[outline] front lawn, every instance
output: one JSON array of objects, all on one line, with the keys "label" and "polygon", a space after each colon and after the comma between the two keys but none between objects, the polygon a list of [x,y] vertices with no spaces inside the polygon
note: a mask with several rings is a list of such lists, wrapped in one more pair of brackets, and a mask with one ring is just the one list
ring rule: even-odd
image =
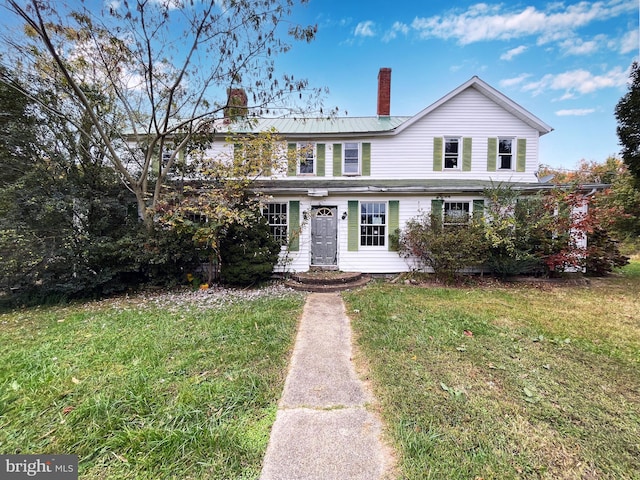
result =
[{"label": "front lawn", "polygon": [[257,479],[283,387],[288,359],[304,297],[275,289],[262,295],[249,292],[240,295],[205,293],[141,296],[64,307],[21,310],[0,315],[0,454],[66,453],[80,456],[80,479],[135,479],[167,478],[184,479]]},{"label": "front lawn", "polygon": [[402,479],[504,479],[527,478],[571,479],[590,478],[631,479],[640,477],[640,270],[636,261],[626,268],[624,276],[593,280],[587,285],[493,285],[470,288],[448,288],[379,284],[345,295],[360,353],[366,362],[391,443],[397,450]]}]

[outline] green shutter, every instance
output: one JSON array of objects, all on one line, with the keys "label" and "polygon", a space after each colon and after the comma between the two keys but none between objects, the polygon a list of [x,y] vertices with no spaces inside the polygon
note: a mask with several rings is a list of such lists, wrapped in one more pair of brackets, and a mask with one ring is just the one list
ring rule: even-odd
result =
[{"label": "green shutter", "polygon": [[397,251],[397,246],[396,242],[391,242],[391,236],[395,235],[397,230],[399,230],[399,201],[395,200],[389,201],[388,224],[388,247],[389,251]]},{"label": "green shutter", "polygon": [[243,145],[239,143],[235,143],[234,146],[233,153],[233,157],[234,167],[238,168],[241,166],[243,157]]},{"label": "green shutter", "polygon": [[273,145],[269,144],[264,147],[263,154],[265,158],[263,160],[263,167],[262,176],[272,176],[273,157],[273,153],[272,146]]},{"label": "green shutter", "polygon": [[497,138],[488,138],[487,155],[487,171],[496,171],[497,153]]},{"label": "green shutter", "polygon": [[472,164],[472,138],[466,136],[463,140],[463,152],[462,171],[470,171]]},{"label": "green shutter", "polygon": [[358,251],[359,239],[359,233],[358,229],[359,221],[359,210],[358,212],[359,205],[359,201],[348,201],[348,251]]},{"label": "green shutter", "polygon": [[362,143],[362,176],[371,176],[371,143]]},{"label": "green shutter", "polygon": [[300,224],[300,201],[289,201],[289,251],[299,251],[301,229]]},{"label": "green shutter", "polygon": [[333,176],[336,177],[342,176],[342,144],[333,144]]},{"label": "green shutter", "polygon": [[297,147],[296,143],[288,143],[287,160],[287,176],[295,176],[297,172]]},{"label": "green shutter", "polygon": [[522,138],[517,140],[517,155],[516,172],[524,172],[526,168],[526,139]]},{"label": "green shutter", "polygon": [[316,175],[321,177],[325,176],[325,157],[326,151],[325,144],[317,144],[316,147],[317,164],[316,167]]},{"label": "green shutter", "polygon": [[435,137],[433,141],[433,171],[442,171],[443,167],[443,137]]},{"label": "green shutter", "polygon": [[442,219],[443,211],[443,207],[444,201],[439,199],[435,199],[431,201],[431,215],[437,218]]},{"label": "green shutter", "polygon": [[477,200],[473,200],[473,217],[477,219],[479,219],[483,216],[484,210],[484,200],[482,199],[475,199]]}]

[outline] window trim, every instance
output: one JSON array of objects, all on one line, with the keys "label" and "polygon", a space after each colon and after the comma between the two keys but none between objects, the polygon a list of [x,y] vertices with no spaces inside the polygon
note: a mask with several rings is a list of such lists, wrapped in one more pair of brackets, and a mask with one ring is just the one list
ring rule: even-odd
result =
[{"label": "window trim", "polygon": [[[452,226],[467,225],[472,217],[473,211],[472,209],[473,201],[444,201],[442,205],[442,221],[443,226]],[[447,221],[447,211],[453,211],[447,208],[448,203],[450,205],[454,204],[459,205],[463,205],[462,210],[452,210],[455,211],[461,211],[466,213],[466,217],[464,221]],[[464,207],[466,204],[466,208]]]},{"label": "window trim", "polygon": [[[516,137],[502,136],[504,137],[497,137],[496,156],[496,170],[501,171],[515,171],[516,155],[518,153],[513,151],[517,149],[517,141]],[[507,155],[506,153],[501,153],[501,142],[506,141],[510,141],[510,151],[508,155],[510,155],[510,165],[508,168],[502,166],[502,155]]]},{"label": "window trim", "polygon": [[[288,202],[270,202],[265,204],[264,204],[262,213],[266,220],[269,226],[271,234],[281,246],[286,246],[289,240],[289,206]],[[284,215],[284,223],[278,223],[272,222],[272,218]],[[280,212],[269,212],[269,207],[275,207],[280,206]],[[282,229],[284,226],[284,231],[279,234],[273,233],[276,228]]]},{"label": "window trim", "polygon": [[[342,142],[342,176],[358,176],[362,175],[362,142]],[[346,157],[347,150],[347,145],[357,145],[357,172],[347,172],[346,164],[347,156]]]},{"label": "window trim", "polygon": [[[358,205],[358,248],[375,249],[388,249],[388,243],[389,221],[389,201],[360,201]],[[384,223],[362,223],[363,215],[363,205],[375,205],[375,204],[383,206]],[[363,235],[363,228],[376,226],[383,228],[382,233],[376,233],[375,236],[371,235]],[[362,240],[366,238],[377,239],[378,244],[374,245],[368,245]],[[373,217],[375,213],[370,214]]]},{"label": "window trim", "polygon": [[[309,141],[307,142],[296,142],[297,166],[296,174],[300,176],[309,176],[317,174],[317,146],[316,142]],[[302,168],[303,160],[307,160],[310,158],[312,162],[312,172],[301,172]],[[311,154],[311,157],[304,155],[304,153],[309,153],[304,151],[308,146]]]},{"label": "window trim", "polygon": [[[449,170],[449,171],[462,169],[463,149],[463,138],[459,136],[443,136],[443,148],[442,146],[443,157],[442,162],[443,170]],[[447,167],[447,143],[452,140],[455,140],[458,146],[458,149],[455,156],[456,163],[456,167]],[[451,158],[451,156],[448,157]]]}]

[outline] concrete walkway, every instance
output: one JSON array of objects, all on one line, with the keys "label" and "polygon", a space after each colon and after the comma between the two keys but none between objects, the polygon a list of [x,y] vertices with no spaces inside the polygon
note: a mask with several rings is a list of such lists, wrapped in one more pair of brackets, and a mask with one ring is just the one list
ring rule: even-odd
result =
[{"label": "concrete walkway", "polygon": [[303,315],[281,401],[264,461],[261,480],[370,480],[387,479],[392,466],[389,452],[380,440],[381,426],[379,420],[365,408],[373,399],[357,376],[351,360],[351,328],[341,296],[336,293],[315,293],[308,296]]}]

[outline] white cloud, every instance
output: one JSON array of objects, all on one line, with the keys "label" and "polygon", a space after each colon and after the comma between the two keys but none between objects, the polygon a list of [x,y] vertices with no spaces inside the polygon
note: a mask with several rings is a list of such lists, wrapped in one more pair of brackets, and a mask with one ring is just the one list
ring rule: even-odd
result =
[{"label": "white cloud", "polygon": [[508,88],[516,86],[522,84],[525,80],[531,76],[530,74],[522,74],[517,77],[501,80],[499,83],[502,88]]},{"label": "white cloud", "polygon": [[355,36],[370,37],[375,36],[374,27],[374,22],[370,20],[366,21],[360,22],[356,27],[354,32]]},{"label": "white cloud", "polygon": [[407,24],[400,22],[396,21],[390,30],[386,32],[382,39],[383,41],[388,42],[398,37],[398,32],[406,36],[410,32],[410,28]]},{"label": "white cloud", "polygon": [[634,29],[628,32],[622,39],[620,47],[620,54],[626,54],[632,52],[637,49],[640,50],[639,38],[639,34],[638,29]]},{"label": "white cloud", "polygon": [[538,36],[538,43],[545,43],[563,38],[571,38],[575,30],[592,22],[613,18],[630,11],[638,9],[636,0],[610,0],[591,2],[582,1],[572,5],[564,6],[559,3],[552,4],[545,10],[539,10],[532,5],[521,9],[510,9],[504,4],[489,5],[482,3],[471,6],[465,12],[453,11],[443,16],[423,17],[416,17],[411,25],[423,38],[455,39],[462,45],[483,41],[504,40],[534,36]]},{"label": "white cloud", "polygon": [[563,99],[573,98],[578,94],[582,95],[592,93],[598,90],[606,88],[613,88],[626,85],[629,77],[629,71],[624,71],[621,67],[617,67],[601,75],[595,75],[588,71],[580,69],[565,72],[558,74],[548,74],[542,77],[540,80],[528,83],[523,86],[523,91],[529,91],[536,95],[548,90],[559,91],[564,92]]},{"label": "white cloud", "polygon": [[566,39],[560,43],[560,47],[564,52],[565,54],[574,55],[587,55],[595,52],[603,45],[607,43],[607,39],[605,35],[597,35],[593,40],[587,41],[577,38]]},{"label": "white cloud", "polygon": [[515,57],[523,53],[527,50],[526,46],[521,45],[521,46],[516,47],[509,50],[500,56],[500,59],[503,60],[509,61],[513,59]]},{"label": "white cloud", "polygon": [[558,116],[585,116],[595,112],[595,109],[566,109],[564,110],[559,110],[554,113]]},{"label": "white cloud", "polygon": [[[160,6],[169,10],[174,10],[182,8],[185,6],[184,0],[150,0],[149,3],[154,4]],[[122,0],[104,0],[105,7],[114,10],[118,10],[122,4]]]},{"label": "white cloud", "polygon": [[155,3],[162,6],[170,9],[174,9],[181,8],[182,4],[182,0],[152,0],[153,1],[150,3]]}]

